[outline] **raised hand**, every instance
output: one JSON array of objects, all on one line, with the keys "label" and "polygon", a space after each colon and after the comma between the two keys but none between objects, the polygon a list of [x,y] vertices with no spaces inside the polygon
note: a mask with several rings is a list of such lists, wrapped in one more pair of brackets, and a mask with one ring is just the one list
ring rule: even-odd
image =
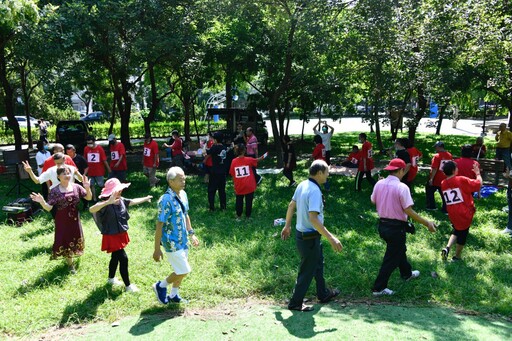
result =
[{"label": "raised hand", "polygon": [[25,171],[28,172],[32,170],[32,168],[29,163],[28,161],[22,161],[23,166]]},{"label": "raised hand", "polygon": [[85,175],[81,176],[83,177],[82,181],[83,187],[87,189],[88,188],[90,188],[90,182],[87,176]]},{"label": "raised hand", "polygon": [[45,201],[42,195],[39,193],[32,192],[30,195],[30,198],[35,202],[41,203]]}]

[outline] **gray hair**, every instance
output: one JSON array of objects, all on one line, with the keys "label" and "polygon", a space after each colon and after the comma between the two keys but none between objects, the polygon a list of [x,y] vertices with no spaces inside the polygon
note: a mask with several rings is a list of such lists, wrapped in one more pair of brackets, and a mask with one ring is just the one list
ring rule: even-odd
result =
[{"label": "gray hair", "polygon": [[167,182],[176,178],[177,175],[180,174],[184,175],[184,172],[182,168],[175,166],[176,167],[171,167],[168,171],[166,177]]},{"label": "gray hair", "polygon": [[318,159],[320,160],[314,160],[309,169],[309,174],[310,176],[314,176],[318,173],[320,172],[324,173],[324,172],[328,171],[328,165],[324,160]]}]

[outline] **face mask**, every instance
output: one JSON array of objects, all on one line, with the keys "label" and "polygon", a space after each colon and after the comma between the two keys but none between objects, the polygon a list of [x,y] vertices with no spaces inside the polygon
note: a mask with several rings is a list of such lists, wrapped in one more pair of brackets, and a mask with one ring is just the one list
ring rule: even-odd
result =
[{"label": "face mask", "polygon": [[87,145],[88,147],[93,148],[94,146],[94,144],[90,144],[88,143]]},{"label": "face mask", "polygon": [[44,147],[45,152],[46,151],[50,150],[49,149],[49,148],[46,144]]},{"label": "face mask", "polygon": [[322,129],[323,133],[326,133],[328,131],[326,130],[328,129],[324,128]]}]

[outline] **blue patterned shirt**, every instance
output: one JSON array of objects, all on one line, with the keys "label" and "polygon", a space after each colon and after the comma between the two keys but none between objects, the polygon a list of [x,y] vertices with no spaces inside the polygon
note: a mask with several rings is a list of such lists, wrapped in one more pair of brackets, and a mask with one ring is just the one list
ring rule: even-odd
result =
[{"label": "blue patterned shirt", "polygon": [[158,221],[163,223],[161,242],[166,252],[175,252],[184,249],[188,249],[188,241],[186,225],[186,219],[189,208],[188,198],[186,192],[182,190],[179,194],[179,199],[177,194],[169,187],[166,192],[161,196],[158,202]]}]

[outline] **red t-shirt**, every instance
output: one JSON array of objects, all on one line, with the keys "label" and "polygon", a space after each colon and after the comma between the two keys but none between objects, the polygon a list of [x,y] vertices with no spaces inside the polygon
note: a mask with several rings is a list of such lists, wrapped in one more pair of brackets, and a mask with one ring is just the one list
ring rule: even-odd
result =
[{"label": "red t-shirt", "polygon": [[475,208],[472,193],[480,190],[481,185],[479,181],[462,176],[456,176],[443,180],[441,186],[442,194],[445,200],[449,218],[453,226],[457,230],[465,230],[469,228],[471,224],[475,211]]},{"label": "red t-shirt", "polygon": [[88,176],[105,176],[105,170],[104,161],[107,161],[106,155],[104,149],[100,145],[96,145],[93,149],[88,146],[84,147],[84,157],[88,163]]},{"label": "red t-shirt", "polygon": [[258,163],[257,159],[251,157],[247,157],[243,156],[234,158],[231,164],[229,173],[233,178],[235,193],[238,195],[243,195],[251,193],[256,190],[256,182],[255,177],[252,170],[252,167],[256,167]]},{"label": "red t-shirt", "polygon": [[[124,144],[120,142],[116,142],[116,144],[112,145],[110,145],[110,159],[111,157],[110,166],[111,170],[122,171],[127,170],[127,166],[126,153],[125,149]],[[123,157],[118,167],[114,167],[119,160],[121,156]]]},{"label": "red t-shirt", "polygon": [[[213,165],[213,161],[211,155],[207,155],[205,156],[205,160],[204,162],[206,166],[211,167]],[[208,140],[206,149],[210,149],[213,146],[214,142],[214,140]]]},{"label": "red t-shirt", "polygon": [[317,144],[313,151],[312,156],[314,160],[316,160],[320,159],[325,161],[326,160],[325,157],[326,154],[325,147],[322,143],[318,143],[320,144]]},{"label": "red t-shirt", "polygon": [[[52,155],[44,161],[43,166],[42,173],[51,167],[52,167],[56,165]],[[64,155],[64,164],[77,168],[77,167],[72,158],[69,156],[65,154]]]},{"label": "red t-shirt", "polygon": [[346,160],[347,161],[351,162],[352,164],[357,165],[359,164],[362,156],[362,151],[357,151],[359,152],[353,152],[349,154]]},{"label": "red t-shirt", "polygon": [[371,171],[374,167],[373,154],[372,145],[369,141],[365,141],[362,146],[361,154],[361,158],[359,162],[358,170],[361,171],[365,171],[364,166],[364,160],[366,160],[366,169],[367,171]]},{"label": "red t-shirt", "polygon": [[446,176],[442,170],[444,162],[448,161],[453,159],[452,154],[448,152],[444,151],[442,152],[436,153],[432,159],[431,167],[431,171],[432,173],[432,169],[437,169],[437,171],[435,177],[434,177],[432,185],[437,187],[441,186],[441,182],[445,179],[446,179]]},{"label": "red t-shirt", "polygon": [[174,141],[171,146],[172,151],[172,155],[173,157],[179,155],[183,153],[182,146],[182,142],[181,138],[176,138],[178,139],[174,139]]},{"label": "red t-shirt", "polygon": [[159,165],[159,150],[157,142],[153,140],[149,143],[150,144],[144,143],[143,152],[143,165],[146,167],[150,167],[150,168],[154,167],[155,161],[155,154],[156,156],[156,167],[160,166]]},{"label": "red t-shirt", "polygon": [[422,156],[422,154],[419,150],[414,147],[412,147],[407,149],[407,151],[410,157],[411,161],[411,166],[408,172],[407,177],[407,181],[411,182],[412,181],[413,181],[417,174],[418,170],[418,165],[419,161]]},{"label": "red t-shirt", "polygon": [[480,166],[478,162],[471,159],[472,158],[461,157],[461,158],[454,160],[457,165],[458,171],[458,176],[463,176],[467,177],[471,179],[476,179],[476,175],[473,170],[474,164],[477,164],[479,168]]}]

